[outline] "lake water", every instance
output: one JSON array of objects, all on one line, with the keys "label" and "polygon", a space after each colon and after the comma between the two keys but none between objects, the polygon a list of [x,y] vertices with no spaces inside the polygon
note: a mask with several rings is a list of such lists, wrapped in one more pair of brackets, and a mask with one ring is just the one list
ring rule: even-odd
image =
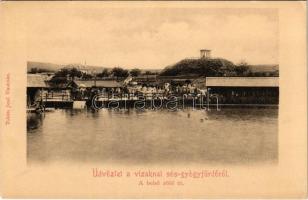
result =
[{"label": "lake water", "polygon": [[46,113],[42,115],[34,114],[27,114],[27,146],[28,162],[34,162],[47,163],[56,161],[95,162],[111,163],[140,164],[154,163],[158,164],[183,163],[219,163],[242,164],[267,163],[277,163],[278,159],[278,109],[265,108],[261,109],[250,108],[244,109],[226,108],[219,111],[213,110],[209,111],[188,109],[176,111],[156,110],[137,111],[133,109],[116,111],[103,109],[98,111],[61,109]]}]

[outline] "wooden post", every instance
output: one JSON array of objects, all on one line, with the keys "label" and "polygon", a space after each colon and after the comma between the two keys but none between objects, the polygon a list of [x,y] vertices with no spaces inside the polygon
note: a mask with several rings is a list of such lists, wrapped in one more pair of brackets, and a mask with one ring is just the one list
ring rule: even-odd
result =
[{"label": "wooden post", "polygon": [[42,102],[43,100],[43,96],[42,87],[40,90],[40,98]]},{"label": "wooden post", "polygon": [[209,103],[210,97],[209,99],[210,95],[209,97],[210,93],[210,88],[207,88],[207,104],[208,110],[210,110]]}]

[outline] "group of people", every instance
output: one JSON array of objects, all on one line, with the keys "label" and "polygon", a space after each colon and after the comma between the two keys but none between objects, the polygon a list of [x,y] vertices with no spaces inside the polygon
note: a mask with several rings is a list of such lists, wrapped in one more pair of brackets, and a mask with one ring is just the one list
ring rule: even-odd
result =
[{"label": "group of people", "polygon": [[112,88],[82,88],[76,89],[72,91],[72,95],[73,99],[79,100],[90,99],[93,95],[100,94],[105,96],[108,98],[115,96],[121,96],[125,95],[134,96],[142,96],[142,95],[150,97],[155,95],[156,96],[163,96],[174,95],[181,96],[185,94],[188,95],[195,96],[206,95],[206,89],[199,88],[194,84],[189,83],[181,85],[172,85],[169,83],[164,83],[163,85],[157,86],[143,84],[143,85],[138,84],[132,85],[127,84],[122,87]]}]

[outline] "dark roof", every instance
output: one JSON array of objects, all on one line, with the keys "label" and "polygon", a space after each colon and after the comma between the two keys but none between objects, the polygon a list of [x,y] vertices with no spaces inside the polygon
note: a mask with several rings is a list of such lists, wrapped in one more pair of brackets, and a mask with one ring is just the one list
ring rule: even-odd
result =
[{"label": "dark roof", "polygon": [[62,89],[66,89],[70,87],[71,87],[72,81],[67,79],[66,77],[59,77],[55,76],[51,78],[47,83],[49,87],[53,88]]},{"label": "dark roof", "polygon": [[211,86],[222,87],[279,87],[279,77],[207,77],[206,80],[206,86],[211,87]]},{"label": "dark roof", "polygon": [[141,76],[133,77],[131,78],[134,80],[151,80],[149,79],[153,80],[156,80],[157,76],[158,75],[139,75]]},{"label": "dark roof", "polygon": [[74,82],[76,83],[78,87],[86,87],[88,88],[97,86],[96,87],[110,88],[113,88],[122,87],[122,85],[121,83],[114,80],[95,80],[97,81],[91,80],[75,80]]},{"label": "dark roof", "polygon": [[45,77],[41,75],[33,74],[27,74],[27,87],[38,88],[42,88],[47,87],[46,83],[45,82]]}]

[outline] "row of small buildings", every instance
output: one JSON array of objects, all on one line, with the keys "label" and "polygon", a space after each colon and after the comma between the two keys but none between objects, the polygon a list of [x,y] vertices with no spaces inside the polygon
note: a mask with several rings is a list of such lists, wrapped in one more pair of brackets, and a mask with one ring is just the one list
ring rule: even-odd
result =
[{"label": "row of small buildings", "polygon": [[185,87],[186,84],[202,90],[206,90],[208,93],[217,95],[221,103],[226,104],[279,104],[279,77],[208,77],[204,78],[182,77],[172,77],[146,76],[133,78],[128,81],[106,80],[71,80],[64,83],[55,84],[48,81],[45,77],[38,74],[28,74],[27,79],[27,92],[28,104],[35,101],[35,99],[44,97],[56,99],[68,99],[72,100],[72,93],[78,91],[90,91],[95,88],[107,92],[128,92],[127,88],[132,88],[143,85],[145,87],[164,88],[164,85],[168,84],[172,86],[176,85]]}]

